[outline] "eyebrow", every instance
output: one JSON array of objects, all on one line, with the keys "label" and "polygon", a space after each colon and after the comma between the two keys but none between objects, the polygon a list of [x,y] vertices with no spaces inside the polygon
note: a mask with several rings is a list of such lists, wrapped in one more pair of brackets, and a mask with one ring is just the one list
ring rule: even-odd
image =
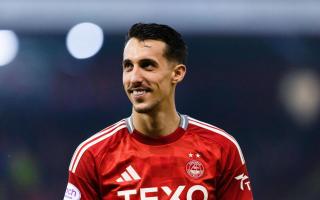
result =
[{"label": "eyebrow", "polygon": [[158,64],[155,60],[147,58],[145,59],[143,59],[139,60],[139,63],[140,65],[144,63],[150,63],[155,66],[158,66]]},{"label": "eyebrow", "polygon": [[[147,63],[148,62],[154,65],[154,66],[158,66],[158,64],[154,59],[147,58],[139,60],[139,65],[144,64],[142,63]],[[127,63],[131,63],[133,62],[129,59],[125,59],[124,61],[123,59],[122,65],[129,64]]]}]

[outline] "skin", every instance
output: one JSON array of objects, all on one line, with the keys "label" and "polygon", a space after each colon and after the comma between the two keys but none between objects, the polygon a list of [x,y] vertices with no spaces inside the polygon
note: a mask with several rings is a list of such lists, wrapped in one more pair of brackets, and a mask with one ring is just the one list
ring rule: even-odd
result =
[{"label": "skin", "polygon": [[175,101],[175,89],[177,84],[182,81],[186,73],[186,66],[177,62],[169,60],[164,56],[164,52],[166,45],[164,42],[156,40],[147,40],[141,41],[135,38],[131,38],[127,43],[124,49],[123,56],[123,83],[124,89],[128,97],[132,104],[132,110],[133,124],[136,130],[150,137],[156,138],[167,135],[175,131],[179,124],[180,118],[176,110]]}]

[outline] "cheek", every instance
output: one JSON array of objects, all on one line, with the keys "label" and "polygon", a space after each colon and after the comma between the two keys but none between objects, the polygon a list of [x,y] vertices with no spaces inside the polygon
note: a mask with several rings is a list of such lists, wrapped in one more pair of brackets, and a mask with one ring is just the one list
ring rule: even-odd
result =
[{"label": "cheek", "polygon": [[122,78],[122,82],[124,87],[126,87],[128,84],[128,77],[125,75],[123,75]]},{"label": "cheek", "polygon": [[160,84],[160,88],[162,92],[163,93],[167,94],[170,93],[172,85],[171,82],[171,77],[167,76],[165,78],[161,80]]}]

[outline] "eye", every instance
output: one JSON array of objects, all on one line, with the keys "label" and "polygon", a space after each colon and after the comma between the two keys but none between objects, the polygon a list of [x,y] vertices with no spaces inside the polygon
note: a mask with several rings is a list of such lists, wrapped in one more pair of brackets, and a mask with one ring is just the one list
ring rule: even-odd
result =
[{"label": "eye", "polygon": [[128,71],[132,70],[133,66],[133,64],[129,62],[125,62],[123,65],[123,69],[124,71]]},{"label": "eye", "polygon": [[142,63],[141,66],[143,68],[151,67],[151,64],[146,62],[144,63]]},{"label": "eye", "polygon": [[152,70],[155,66],[154,62],[153,62],[149,60],[144,60],[146,61],[142,61],[140,64],[141,68],[148,70]]}]

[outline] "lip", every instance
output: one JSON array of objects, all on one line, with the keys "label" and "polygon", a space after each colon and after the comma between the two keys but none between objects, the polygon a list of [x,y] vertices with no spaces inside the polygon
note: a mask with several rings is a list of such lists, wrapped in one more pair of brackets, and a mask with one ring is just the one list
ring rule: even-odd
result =
[{"label": "lip", "polygon": [[128,89],[128,93],[136,99],[139,99],[143,97],[149,92],[152,91],[148,88],[144,88],[138,87],[140,88],[132,88]]},{"label": "lip", "polygon": [[134,90],[132,93],[132,94],[135,98],[139,98],[144,96],[147,92],[144,90]]},{"label": "lip", "polygon": [[129,93],[133,93],[135,91],[139,91],[137,92],[141,91],[150,92],[151,90],[151,89],[144,87],[138,87],[136,88],[130,88],[127,90]]}]

